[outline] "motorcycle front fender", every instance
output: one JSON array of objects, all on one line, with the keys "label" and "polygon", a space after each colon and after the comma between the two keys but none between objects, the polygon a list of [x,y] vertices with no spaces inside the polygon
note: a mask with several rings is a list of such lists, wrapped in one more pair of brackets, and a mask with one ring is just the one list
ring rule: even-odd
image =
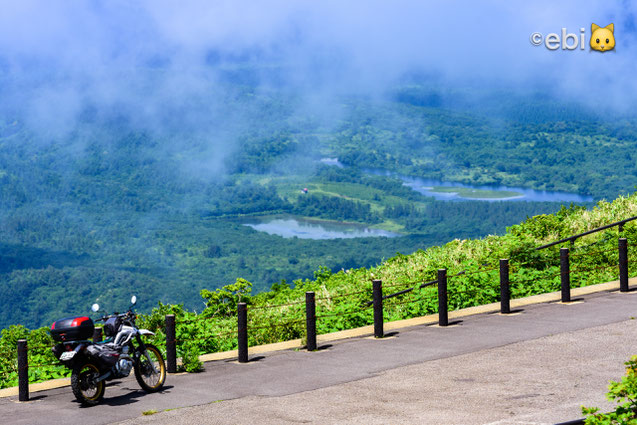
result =
[{"label": "motorcycle front fender", "polygon": [[146,336],[154,336],[155,334],[153,332],[146,329],[140,329],[138,330],[139,334]]}]

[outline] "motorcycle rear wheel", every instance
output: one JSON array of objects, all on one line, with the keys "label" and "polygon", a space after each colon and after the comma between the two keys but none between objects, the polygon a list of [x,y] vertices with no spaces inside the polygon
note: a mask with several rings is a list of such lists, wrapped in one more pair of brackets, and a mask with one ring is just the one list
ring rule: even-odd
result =
[{"label": "motorcycle rear wheel", "polygon": [[166,367],[164,359],[158,348],[150,344],[146,344],[146,349],[154,367],[154,371],[144,353],[140,351],[138,360],[135,364],[134,370],[137,381],[144,390],[149,393],[160,391],[164,384],[166,377]]},{"label": "motorcycle rear wheel", "polygon": [[93,363],[89,362],[77,365],[73,369],[71,377],[71,387],[76,399],[84,405],[91,406],[97,405],[104,395],[105,389],[105,383],[102,381],[95,383],[94,380],[100,376],[99,368]]}]

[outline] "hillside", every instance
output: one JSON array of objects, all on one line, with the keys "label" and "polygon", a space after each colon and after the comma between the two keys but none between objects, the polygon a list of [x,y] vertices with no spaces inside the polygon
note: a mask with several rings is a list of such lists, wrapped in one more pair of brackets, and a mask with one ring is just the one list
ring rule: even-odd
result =
[{"label": "hillside", "polygon": [[[492,94],[473,109],[473,92],[447,92],[421,86],[398,87],[379,99],[344,96],[316,110],[304,108],[303,100],[281,91],[266,92],[230,81],[221,89],[223,114],[204,130],[183,126],[178,114],[157,129],[140,129],[115,111],[96,116],[88,108],[72,129],[63,134],[40,132],[18,116],[0,117],[0,286],[12,302],[0,302],[0,329],[17,323],[34,328],[83,309],[95,301],[128,299],[132,290],[141,295],[139,309],[148,313],[157,301],[182,305],[189,310],[201,310],[200,289],[215,289],[234,282],[239,275],[253,283],[254,292],[268,290],[272,285],[310,278],[321,265],[335,273],[342,269],[376,266],[386,259],[457,239],[502,235],[508,227],[529,217],[558,211],[563,204],[592,205],[591,200],[612,199],[631,190],[635,177],[631,152],[635,146],[634,119],[621,117],[601,122],[585,110],[548,98]],[[350,229],[392,232],[402,236],[325,239],[286,238],[247,226],[282,217],[316,226],[345,226]],[[537,196],[517,202],[522,191],[532,191]],[[450,200],[457,191],[466,198]],[[544,189],[569,193],[544,193]]]},{"label": "hillside", "polygon": [[[382,279],[387,292],[406,288],[433,279],[438,268],[447,268],[450,276],[464,270],[470,273],[449,278],[449,308],[453,310],[497,301],[499,296],[497,261],[502,258],[509,258],[511,263],[511,293],[513,298],[559,290],[559,246],[536,252],[536,246],[616,221],[637,215],[637,193],[611,202],[600,201],[591,209],[580,207],[563,208],[555,214],[538,215],[508,228],[504,235],[473,239],[455,240],[407,255],[398,255],[374,267],[343,270],[335,273],[323,267],[314,273],[314,279],[296,280],[293,285],[275,284],[269,291],[252,294],[252,283],[240,278],[235,283],[214,291],[204,290],[200,293],[207,307],[200,314],[189,312],[179,305],[159,304],[150,315],[140,317],[140,324],[158,332],[154,342],[160,346],[166,345],[162,329],[164,315],[170,312],[177,315],[178,355],[184,357],[186,370],[196,370],[198,354],[236,348],[236,305],[238,301],[248,302],[250,328],[249,341],[251,345],[304,337],[304,293],[311,290],[317,294],[318,333],[325,333],[373,323],[372,312],[365,303],[371,299],[371,280]],[[617,227],[581,238],[571,247],[572,287],[583,286],[617,279]],[[44,364],[54,361],[46,345],[51,343],[45,328],[32,331],[20,326],[13,326],[2,331],[0,349],[5,360],[0,366],[3,386],[15,384],[16,376],[11,358],[15,357],[15,340],[28,335],[31,344],[45,348],[31,354],[35,363]],[[434,313],[437,309],[437,289],[429,287],[386,302],[385,314],[388,321]],[[633,241],[637,240],[637,225],[630,223],[623,228],[622,236],[629,239],[629,268],[632,276],[636,271]],[[57,366],[34,370],[32,379],[41,379],[66,373]]]}]

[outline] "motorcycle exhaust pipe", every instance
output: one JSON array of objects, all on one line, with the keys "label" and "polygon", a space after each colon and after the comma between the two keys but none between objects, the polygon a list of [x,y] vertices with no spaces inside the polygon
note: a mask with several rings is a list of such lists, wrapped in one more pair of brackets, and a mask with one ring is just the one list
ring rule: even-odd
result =
[{"label": "motorcycle exhaust pipe", "polygon": [[99,377],[95,380],[95,383],[98,383],[108,378],[112,373],[112,371],[109,371],[103,375]]}]

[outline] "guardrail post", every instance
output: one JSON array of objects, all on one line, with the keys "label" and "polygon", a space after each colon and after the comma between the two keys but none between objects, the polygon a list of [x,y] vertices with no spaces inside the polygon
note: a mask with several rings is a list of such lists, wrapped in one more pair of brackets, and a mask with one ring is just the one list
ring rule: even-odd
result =
[{"label": "guardrail post", "polygon": [[500,273],[500,294],[501,314],[510,314],[510,297],[509,274],[509,259],[500,259],[499,263]]},{"label": "guardrail post", "polygon": [[628,273],[628,266],[627,243],[627,238],[619,238],[619,274],[620,288],[620,292],[629,292]]},{"label": "guardrail post", "polygon": [[315,292],[306,292],[306,297],[305,301],[306,309],[306,321],[307,351],[313,351],[317,350],[316,320],[315,296]]},{"label": "guardrail post", "polygon": [[382,280],[373,280],[373,299],[374,321],[374,336],[377,338],[382,338],[384,335],[383,310],[383,303]]},{"label": "guardrail post", "polygon": [[446,269],[438,269],[438,299],[439,321],[439,326],[448,326],[448,317],[447,294],[447,278]]},{"label": "guardrail post", "polygon": [[94,343],[99,342],[100,342],[103,340],[102,335],[102,328],[97,328],[97,326],[94,330],[93,334],[92,339]]},{"label": "guardrail post", "polygon": [[238,359],[239,363],[248,363],[248,344],[247,321],[247,303],[238,303]]},{"label": "guardrail post", "polygon": [[569,248],[561,248],[560,251],[561,291],[561,301],[564,303],[571,301],[570,292],[570,276],[569,253]]},{"label": "guardrail post", "polygon": [[29,400],[29,390],[28,386],[29,382],[28,375],[28,356],[27,339],[21,339],[17,341],[18,367],[18,377],[19,397],[19,401],[23,402]]},{"label": "guardrail post", "polygon": [[177,373],[176,337],[175,322],[175,317],[172,313],[165,316],[166,349],[167,373]]}]

